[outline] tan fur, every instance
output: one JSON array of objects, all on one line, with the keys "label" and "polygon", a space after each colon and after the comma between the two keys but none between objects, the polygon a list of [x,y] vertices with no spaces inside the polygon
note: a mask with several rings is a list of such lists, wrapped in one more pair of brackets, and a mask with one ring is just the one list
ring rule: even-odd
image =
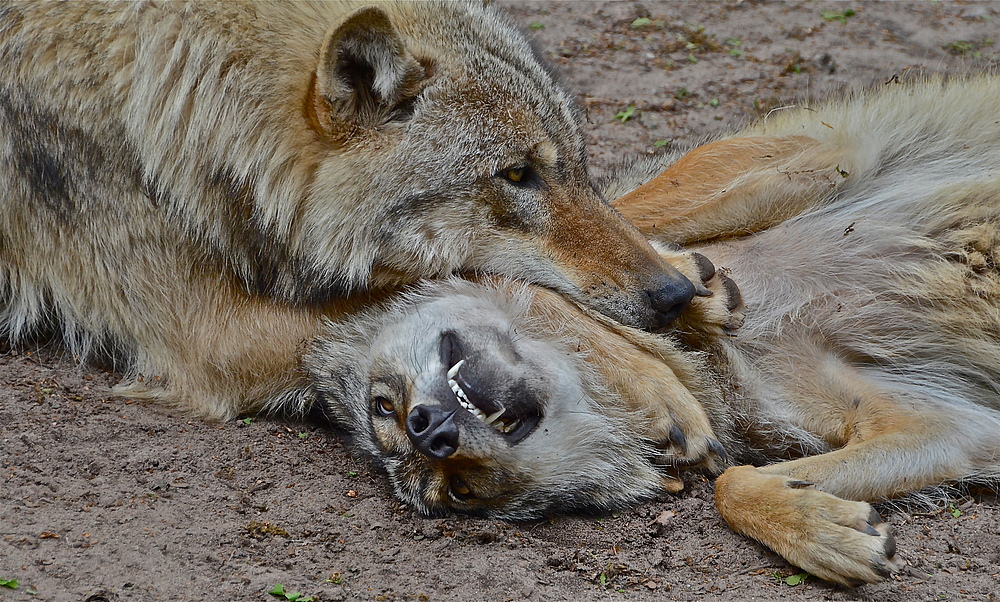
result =
[{"label": "tan fur", "polygon": [[852,166],[850,158],[853,149],[831,147],[806,136],[782,137],[739,137],[712,142],[692,150],[648,183],[614,201],[615,208],[631,221],[650,239],[685,244],[715,238],[750,234],[794,216],[837,189]]},{"label": "tan fur", "polygon": [[[882,580],[900,565],[890,528],[869,504],[949,483],[978,482],[995,487],[1000,471],[1000,147],[1000,78],[984,77],[893,86],[798,111],[789,111],[690,153],[642,188],[633,184],[656,165],[639,161],[610,189],[635,192],[617,201],[646,235],[665,243],[680,237],[721,267],[717,274],[691,253],[673,261],[716,294],[715,306],[700,308],[704,323],[689,322],[663,338],[617,325],[552,293],[467,283],[450,305],[427,301],[451,289],[429,285],[419,296],[398,298],[391,309],[339,325],[319,340],[335,339],[369,360],[350,357],[326,341],[316,346],[306,361],[334,416],[365,439],[372,421],[365,386],[373,365],[389,365],[398,379],[441,383],[449,369],[466,372],[474,407],[493,407],[490,392],[524,364],[519,355],[491,349],[547,347],[550,367],[532,366],[530,394],[501,416],[513,422],[541,416],[533,433],[512,441],[458,405],[446,385],[430,396],[401,396],[401,412],[457,410],[461,425],[449,441],[459,450],[467,439],[496,445],[471,449],[471,456],[503,475],[528,470],[522,481],[477,474],[474,483],[463,482],[463,469],[445,457],[427,456],[426,444],[406,421],[396,442],[412,463],[396,466],[378,443],[363,446],[386,466],[399,495],[429,513],[453,510],[510,518],[627,506],[649,495],[674,468],[698,461],[710,474],[731,463],[716,482],[718,511],[734,529],[758,540],[817,577],[849,585]],[[431,498],[414,475],[424,470],[450,475]],[[463,351],[425,355],[448,336],[461,338]],[[729,302],[737,298],[721,271],[738,281],[745,307]],[[381,325],[386,316],[410,325],[392,333]],[[489,337],[472,327],[491,315]],[[596,483],[591,473],[598,464],[607,472]],[[610,441],[618,441],[615,459],[606,457]],[[377,353],[364,347],[370,339],[380,341]],[[700,451],[684,455],[685,439]],[[657,426],[662,417],[670,417],[674,427]],[[589,419],[589,438],[579,427]]]},{"label": "tan fur", "polygon": [[311,403],[296,366],[305,342],[321,331],[323,317],[334,319],[419,280],[462,273],[499,274],[547,286],[625,324],[650,329],[664,326],[681,314],[695,287],[659,256],[638,232],[606,203],[590,182],[577,110],[522,38],[495,9],[478,2],[364,1],[273,2],[106,2],[81,0],[70,2],[0,2],[0,334],[15,341],[49,327],[62,333],[76,355],[108,354],[127,376],[122,391],[159,398],[200,415],[220,418],[262,409],[298,413]]}]

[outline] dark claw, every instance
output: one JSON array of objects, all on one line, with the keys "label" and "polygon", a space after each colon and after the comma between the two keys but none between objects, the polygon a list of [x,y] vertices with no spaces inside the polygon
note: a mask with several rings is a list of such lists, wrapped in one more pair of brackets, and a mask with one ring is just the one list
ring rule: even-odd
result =
[{"label": "dark claw", "polygon": [[890,530],[886,535],[885,550],[885,554],[887,558],[893,558],[896,554],[896,544],[895,539]]},{"label": "dark claw", "polygon": [[671,442],[675,444],[680,449],[682,454],[686,454],[687,450],[687,444],[686,437],[682,431],[676,424],[671,427],[668,435]]},{"label": "dark claw", "polygon": [[805,488],[813,487],[814,483],[808,481],[800,480],[792,480],[787,482],[786,483],[786,487],[798,489]]},{"label": "dark claw", "polygon": [[891,576],[892,572],[886,562],[879,558],[875,558],[873,561],[873,567],[882,577],[887,578]]},{"label": "dark claw", "polygon": [[721,443],[715,439],[709,439],[708,444],[708,450],[714,453],[718,456],[724,461],[728,459],[728,455]]},{"label": "dark claw", "polygon": [[727,308],[729,311],[733,311],[742,304],[742,296],[736,283],[731,279],[725,276],[721,276],[723,286],[725,289],[728,297],[727,304]]},{"label": "dark claw", "polygon": [[869,525],[876,525],[885,522],[878,512],[873,508],[872,508],[866,521]]},{"label": "dark claw", "polygon": [[865,527],[865,533],[871,536],[873,536],[877,537],[881,536],[881,533],[880,533],[870,525],[866,524]]},{"label": "dark claw", "polygon": [[703,282],[707,281],[713,277],[716,271],[714,264],[705,256],[699,253],[692,253],[692,257],[696,263],[700,278]]}]

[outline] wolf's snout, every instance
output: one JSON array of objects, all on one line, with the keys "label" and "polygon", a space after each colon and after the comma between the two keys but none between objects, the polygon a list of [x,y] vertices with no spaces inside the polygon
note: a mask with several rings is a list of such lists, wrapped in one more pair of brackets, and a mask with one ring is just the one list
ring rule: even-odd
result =
[{"label": "wolf's snout", "polygon": [[409,414],[406,420],[406,431],[409,438],[418,451],[433,459],[443,459],[455,453],[459,445],[459,430],[454,418],[456,410],[446,412],[441,407],[424,405],[417,405]]},{"label": "wolf's snout", "polygon": [[645,291],[654,314],[654,329],[664,327],[676,320],[688,305],[695,295],[695,287],[684,275],[677,274],[673,276],[666,276],[658,280],[655,287]]}]

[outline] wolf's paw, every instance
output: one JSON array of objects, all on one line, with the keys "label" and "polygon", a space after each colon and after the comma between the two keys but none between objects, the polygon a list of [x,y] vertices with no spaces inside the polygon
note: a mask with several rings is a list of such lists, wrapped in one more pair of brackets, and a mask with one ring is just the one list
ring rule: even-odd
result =
[{"label": "wolf's paw", "polygon": [[854,586],[882,581],[900,568],[901,563],[896,556],[896,545],[890,527],[868,503],[846,500],[819,490],[811,483],[777,474],[767,474],[748,466],[730,468],[716,483],[716,502],[721,514],[734,529],[767,545],[793,564],[822,579],[848,586]]},{"label": "wolf's paw", "polygon": [[720,270],[705,256],[696,252],[677,250],[667,250],[658,246],[659,254],[692,282],[696,288],[696,295],[673,328],[692,330],[715,335],[732,335],[743,323],[745,309],[739,289],[735,282]]},{"label": "wolf's paw", "polygon": [[718,474],[727,463],[728,456],[723,446],[716,438],[709,425],[703,425],[699,422],[682,425],[677,416],[671,411],[669,417],[654,420],[648,431],[652,439],[657,442],[657,448],[660,453],[654,460],[659,464],[681,468],[702,468],[713,474]]}]

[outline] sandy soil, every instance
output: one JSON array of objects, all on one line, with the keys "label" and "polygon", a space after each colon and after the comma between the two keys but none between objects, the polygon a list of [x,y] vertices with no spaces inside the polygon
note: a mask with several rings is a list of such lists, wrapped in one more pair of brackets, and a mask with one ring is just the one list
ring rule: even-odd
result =
[{"label": "sandy soil", "polygon": [[[338,435],[313,427],[270,420],[209,424],[108,395],[115,375],[95,368],[81,368],[52,348],[6,351],[0,359],[0,579],[18,579],[19,589],[0,586],[0,600],[277,600],[267,593],[276,583],[322,600],[823,600],[992,600],[1000,586],[1000,502],[987,493],[924,512],[890,511],[906,570],[886,583],[848,591],[811,580],[792,587],[783,580],[800,572],[772,553],[728,530],[712,509],[712,483],[693,478],[687,490],[619,515],[600,518],[560,518],[533,524],[505,524],[460,518],[425,520],[393,500],[384,480],[348,453]],[[995,44],[1000,3],[672,2],[508,2],[501,2],[529,32],[586,109],[596,173],[629,153],[654,153],[671,144],[689,145],[715,132],[810,98],[923,73],[974,71],[996,65],[1000,46]],[[632,105],[636,108],[625,122],[613,118]]]}]

